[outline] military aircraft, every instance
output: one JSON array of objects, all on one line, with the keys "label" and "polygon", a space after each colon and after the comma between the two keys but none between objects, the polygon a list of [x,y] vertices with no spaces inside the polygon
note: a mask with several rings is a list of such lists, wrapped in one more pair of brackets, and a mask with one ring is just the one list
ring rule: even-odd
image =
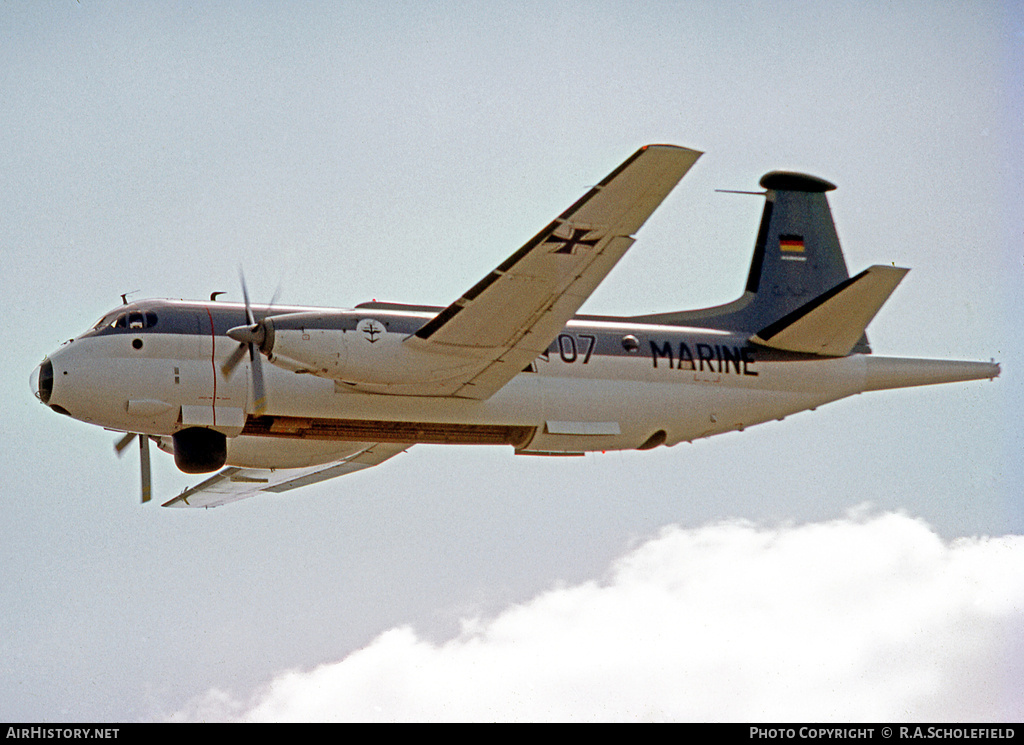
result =
[{"label": "military aircraft", "polygon": [[418,443],[511,445],[519,455],[572,456],[591,451],[656,448],[746,428],[866,391],[998,377],[999,364],[874,356],[864,330],[909,270],[881,263],[849,276],[825,194],[837,187],[815,176],[774,170],[761,179],[765,204],[744,293],[734,302],[701,310],[621,317],[577,314],[578,309],[633,244],[635,234],[702,153],[670,144],[644,146],[446,308],[375,302],[342,309],[251,304],[242,278],[244,303],[149,300],[126,303],[45,358],[33,374],[33,392],[54,411],[122,433],[118,453],[136,439],[140,442],[143,502],[150,498],[149,441],[173,456],[180,471],[211,476],[163,505],[207,508],[263,493],[277,494],[380,464]]}]

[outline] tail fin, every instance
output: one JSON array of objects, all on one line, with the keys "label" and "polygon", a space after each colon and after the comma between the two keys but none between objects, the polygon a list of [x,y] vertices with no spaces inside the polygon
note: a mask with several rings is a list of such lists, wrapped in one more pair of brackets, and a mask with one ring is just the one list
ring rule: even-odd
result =
[{"label": "tail fin", "polygon": [[746,290],[757,296],[748,309],[757,312],[758,322],[764,325],[779,318],[849,278],[825,192],[836,189],[834,185],[821,179],[801,174],[773,171],[762,178],[759,184],[768,191]]},{"label": "tail fin", "polygon": [[[690,323],[702,326],[755,333],[776,322],[849,279],[849,275],[825,193],[836,188],[832,183],[810,175],[774,170],[763,177],[759,183],[766,191],[764,209],[744,294],[734,302],[706,310],[651,315],[641,318],[666,323]],[[866,336],[862,334],[851,351],[870,352]]]}]

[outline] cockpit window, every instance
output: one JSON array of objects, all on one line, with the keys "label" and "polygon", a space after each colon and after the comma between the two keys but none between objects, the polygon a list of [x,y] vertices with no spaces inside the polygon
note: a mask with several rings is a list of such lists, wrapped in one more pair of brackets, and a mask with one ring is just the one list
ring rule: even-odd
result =
[{"label": "cockpit window", "polygon": [[157,324],[158,318],[154,312],[133,310],[134,311],[121,312],[108,315],[97,324],[96,329],[105,326],[116,329],[121,329],[138,330],[150,328]]}]

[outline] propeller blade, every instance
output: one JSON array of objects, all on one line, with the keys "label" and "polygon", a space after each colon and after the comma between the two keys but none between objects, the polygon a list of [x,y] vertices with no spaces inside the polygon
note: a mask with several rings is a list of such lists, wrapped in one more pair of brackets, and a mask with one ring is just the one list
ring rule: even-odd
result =
[{"label": "propeller blade", "polygon": [[149,449],[149,437],[145,435],[140,435],[141,482],[141,503],[150,502],[152,489],[151,484],[150,450]]},{"label": "propeller blade", "polygon": [[252,374],[252,388],[254,413],[259,416],[266,412],[267,404],[261,360],[261,355],[254,344],[249,344],[249,348]]},{"label": "propeller blade", "polygon": [[220,368],[225,378],[229,378],[243,358],[247,350],[247,344],[242,342]]},{"label": "propeller blade", "polygon": [[151,474],[149,436],[135,433],[127,433],[115,443],[115,451],[120,458],[124,451],[137,436],[140,443],[141,497],[142,504],[151,500]]},{"label": "propeller blade", "polygon": [[268,308],[267,313],[268,316],[272,314],[273,309],[277,302],[281,294],[281,284],[279,283],[274,292],[268,304]]},{"label": "propeller blade", "polygon": [[257,323],[252,312],[247,286],[243,272],[240,267],[239,272],[248,325],[248,329],[242,329],[238,328],[229,330],[229,335],[248,347],[251,365],[253,406],[254,412],[257,416],[264,414],[267,407],[267,403],[261,359],[261,354],[257,346],[262,344],[265,333],[261,322]]},{"label": "propeller blade", "polygon": [[123,452],[137,435],[134,433],[128,433],[114,444],[116,455],[119,457],[123,454]]},{"label": "propeller blade", "polygon": [[243,271],[240,268],[239,272],[243,295],[244,302],[248,324],[251,326],[255,324],[255,320],[251,310],[251,306],[246,283]]}]

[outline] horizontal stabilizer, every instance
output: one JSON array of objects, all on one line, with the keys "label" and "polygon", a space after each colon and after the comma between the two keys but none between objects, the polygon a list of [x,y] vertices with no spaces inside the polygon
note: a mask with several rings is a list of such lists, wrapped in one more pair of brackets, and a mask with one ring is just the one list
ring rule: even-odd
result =
[{"label": "horizontal stabilizer", "polygon": [[862,337],[867,326],[909,270],[892,266],[876,265],[847,280],[762,329],[750,339],[755,343],[780,350],[836,357],[847,356]]}]

